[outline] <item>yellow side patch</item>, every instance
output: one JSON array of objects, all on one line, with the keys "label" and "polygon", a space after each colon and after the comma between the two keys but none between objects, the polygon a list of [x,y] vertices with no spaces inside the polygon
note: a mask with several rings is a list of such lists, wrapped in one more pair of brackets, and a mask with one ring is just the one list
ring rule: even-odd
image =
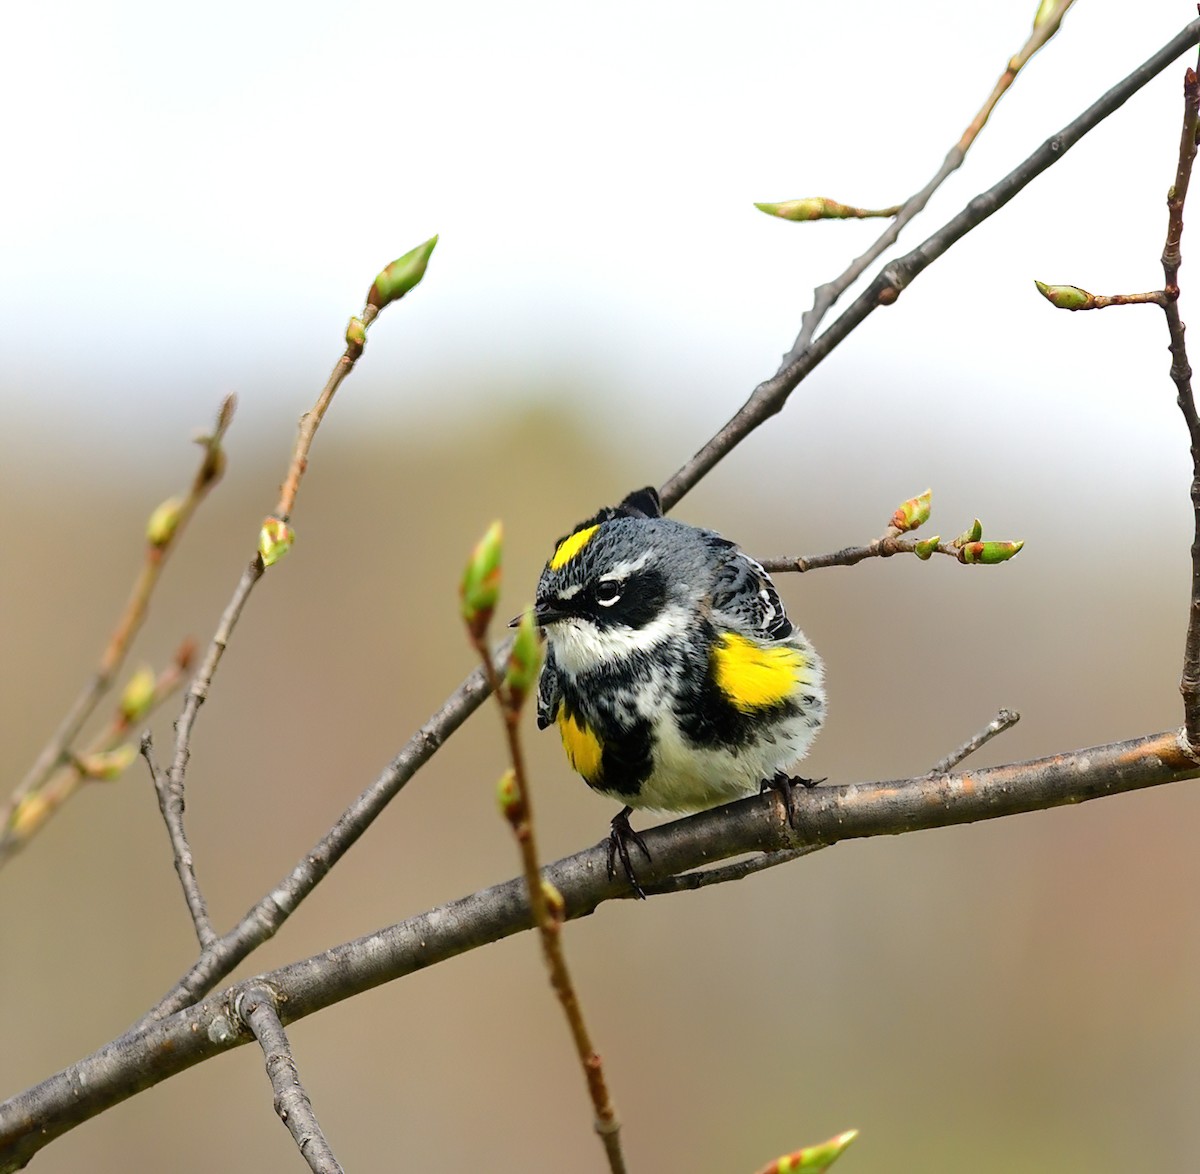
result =
[{"label": "yellow side patch", "polygon": [[797,649],[789,647],[760,647],[745,637],[726,633],[715,644],[712,654],[716,685],[739,712],[747,713],[781,703],[791,695],[805,666],[805,658]]},{"label": "yellow side patch", "polygon": [[600,777],[602,748],[598,738],[590,728],[573,714],[567,715],[565,705],[559,711],[557,719],[564,748],[572,768],[589,782],[594,782]]},{"label": "yellow side patch", "polygon": [[594,525],[580,530],[566,537],[558,546],[549,563],[550,570],[558,571],[581,551],[594,536],[599,529],[599,525]]}]

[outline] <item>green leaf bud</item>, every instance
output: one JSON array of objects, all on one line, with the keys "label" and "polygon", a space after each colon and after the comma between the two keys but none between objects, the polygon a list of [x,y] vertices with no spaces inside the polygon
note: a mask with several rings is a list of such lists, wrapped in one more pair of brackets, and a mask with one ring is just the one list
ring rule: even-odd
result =
[{"label": "green leaf bud", "polygon": [[888,217],[894,216],[900,211],[900,205],[881,209],[867,209],[846,205],[824,197],[811,197],[775,203],[756,202],[755,207],[769,215],[788,220],[799,222],[823,219],[867,218]]},{"label": "green leaf bud", "polygon": [[1079,287],[1071,285],[1051,285],[1035,280],[1035,285],[1039,292],[1053,305],[1058,308],[1074,311],[1093,308],[1095,301],[1094,295]]},{"label": "green leaf bud", "polygon": [[960,562],[971,564],[992,565],[1007,561],[1012,558],[1022,549],[1024,545],[1023,541],[978,541],[969,543],[960,548],[959,557]]},{"label": "green leaf bud", "polygon": [[509,657],[505,679],[506,691],[512,707],[518,710],[536,682],[541,663],[541,650],[537,626],[534,620],[532,608],[527,608],[521,615]]},{"label": "green leaf bud", "polygon": [[814,1145],[784,1156],[764,1168],[762,1174],[821,1174],[830,1167],[858,1135],[858,1131],[851,1129],[825,1142]]},{"label": "green leaf bud", "polygon": [[24,796],[11,813],[6,830],[7,835],[18,841],[26,841],[34,835],[46,821],[53,809],[52,804],[46,796],[38,792],[33,792]]},{"label": "green leaf bud", "polygon": [[81,774],[86,778],[98,781],[112,781],[118,778],[137,757],[137,748],[131,743],[125,743],[112,750],[81,756],[75,761]]},{"label": "green leaf bud", "polygon": [[982,525],[980,520],[976,518],[972,526],[956,537],[952,542],[952,546],[958,550],[969,543],[978,542],[982,536]]},{"label": "green leaf bud", "polygon": [[402,297],[422,281],[430,257],[438,241],[439,236],[435,235],[388,265],[378,274],[367,296],[366,304],[378,311]]},{"label": "green leaf bud", "polygon": [[353,317],[349,320],[345,334],[346,345],[356,359],[362,351],[366,337],[366,328],[361,318]]},{"label": "green leaf bud", "polygon": [[900,532],[907,532],[920,527],[930,517],[932,489],[928,489],[922,493],[902,503],[893,514],[890,525]]},{"label": "green leaf bud", "polygon": [[138,721],[145,716],[154,702],[156,690],[156,678],[152,668],[143,665],[135,672],[126,685],[119,702],[119,711],[122,721],[127,725]]},{"label": "green leaf bud", "polygon": [[936,550],[940,542],[940,536],[934,536],[929,538],[916,541],[914,548],[914,554],[923,561],[927,561]]},{"label": "green leaf bud", "polygon": [[482,639],[487,630],[499,598],[503,537],[502,523],[496,520],[476,545],[464,572],[460,585],[461,614],[475,640]]},{"label": "green leaf bud", "polygon": [[260,530],[258,545],[258,553],[262,560],[264,568],[274,565],[292,548],[295,540],[295,532],[285,521],[273,516],[268,516],[264,521]]},{"label": "green leaf bud", "polygon": [[151,546],[158,549],[166,547],[173,537],[180,520],[184,503],[182,498],[174,496],[167,499],[154,509],[147,522],[146,531],[146,539]]},{"label": "green leaf bud", "polygon": [[500,812],[509,822],[515,826],[523,820],[525,813],[525,807],[523,797],[517,783],[515,771],[510,767],[500,778],[497,784],[497,802]]}]

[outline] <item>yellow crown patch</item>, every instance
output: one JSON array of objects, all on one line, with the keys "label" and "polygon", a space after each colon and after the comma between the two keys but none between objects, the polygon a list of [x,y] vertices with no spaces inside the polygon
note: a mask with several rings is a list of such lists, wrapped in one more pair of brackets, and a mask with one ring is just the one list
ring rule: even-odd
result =
[{"label": "yellow crown patch", "polygon": [[557,571],[563,567],[583,549],[594,536],[599,528],[598,524],[579,530],[565,538],[557,547],[548,565],[550,570]]},{"label": "yellow crown patch", "polygon": [[796,687],[807,661],[799,650],[786,646],[762,648],[740,635],[726,633],[719,638],[712,651],[715,680],[719,689],[740,712],[747,713],[779,704],[787,699]]}]

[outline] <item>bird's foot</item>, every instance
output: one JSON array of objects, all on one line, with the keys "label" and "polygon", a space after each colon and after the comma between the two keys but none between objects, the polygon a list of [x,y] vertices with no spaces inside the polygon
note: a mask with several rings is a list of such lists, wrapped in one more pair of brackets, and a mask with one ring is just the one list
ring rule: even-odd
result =
[{"label": "bird's foot", "polygon": [[796,803],[795,798],[795,786],[801,786],[806,789],[812,789],[827,779],[810,779],[798,776],[790,776],[781,769],[772,778],[763,780],[760,786],[760,793],[764,793],[768,790],[776,790],[783,800],[790,827],[795,828]]},{"label": "bird's foot", "polygon": [[607,874],[610,881],[616,878],[616,861],[619,856],[626,877],[637,898],[645,899],[646,895],[635,874],[632,864],[629,847],[631,842],[640,850],[648,862],[652,859],[651,855],[640,834],[631,827],[629,818],[632,808],[627,806],[611,820],[611,832],[608,838],[607,859]]}]

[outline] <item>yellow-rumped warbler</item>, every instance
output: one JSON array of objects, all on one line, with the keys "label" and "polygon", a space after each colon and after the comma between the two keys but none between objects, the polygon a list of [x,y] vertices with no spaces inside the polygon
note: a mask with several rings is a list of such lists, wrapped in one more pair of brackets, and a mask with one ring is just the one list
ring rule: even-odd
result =
[{"label": "yellow-rumped warbler", "polygon": [[639,892],[625,841],[631,838],[649,856],[627,819],[633,807],[675,812],[698,811],[770,786],[781,789],[792,813],[792,782],[782,769],[805,754],[826,713],[822,662],[804,636],[789,620],[773,583],[761,565],[718,534],[663,517],[657,491],[647,487],[580,524],[559,541],[538,582],[534,615],[548,645],[538,689],[538,728],[557,723],[570,764],[592,788],[626,804],[613,821],[608,853],[610,875],[618,852],[630,881]]}]

